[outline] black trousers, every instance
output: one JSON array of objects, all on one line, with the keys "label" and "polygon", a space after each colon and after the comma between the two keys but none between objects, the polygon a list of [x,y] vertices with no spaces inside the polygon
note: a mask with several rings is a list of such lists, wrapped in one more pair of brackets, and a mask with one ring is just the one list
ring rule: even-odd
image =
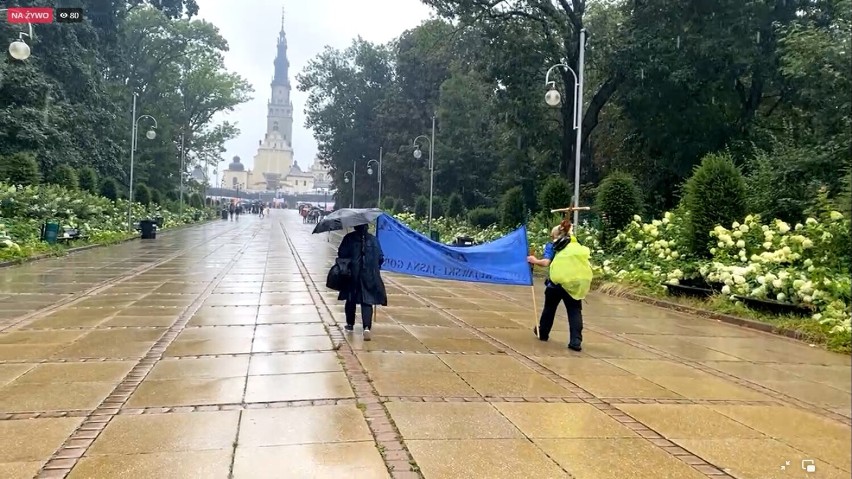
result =
[{"label": "black trousers", "polygon": [[582,342],[582,331],[583,327],[582,310],[582,302],[573,298],[561,287],[548,286],[545,290],[545,300],[540,319],[538,331],[540,339],[547,340],[553,325],[555,316],[560,302],[564,303],[568,315],[569,331],[569,346],[574,346],[579,347]]},{"label": "black trousers", "polygon": [[[368,304],[361,304],[361,311],[363,327],[365,329],[371,329],[371,326],[373,314],[373,306]],[[355,323],[356,303],[350,300],[346,300],[344,309],[345,311],[346,324],[353,327]]]}]

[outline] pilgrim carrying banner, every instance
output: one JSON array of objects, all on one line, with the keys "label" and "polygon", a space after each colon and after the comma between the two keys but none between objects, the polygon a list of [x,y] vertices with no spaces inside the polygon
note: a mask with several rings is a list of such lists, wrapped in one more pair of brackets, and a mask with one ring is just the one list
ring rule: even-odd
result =
[{"label": "pilgrim carrying banner", "polygon": [[384,262],[381,269],[386,271],[440,279],[510,285],[529,286],[533,284],[531,269],[527,261],[528,249],[527,231],[524,226],[505,236],[489,243],[467,247],[450,246],[435,242],[423,235],[409,228],[391,216],[384,214],[377,219],[377,237],[384,255]]}]

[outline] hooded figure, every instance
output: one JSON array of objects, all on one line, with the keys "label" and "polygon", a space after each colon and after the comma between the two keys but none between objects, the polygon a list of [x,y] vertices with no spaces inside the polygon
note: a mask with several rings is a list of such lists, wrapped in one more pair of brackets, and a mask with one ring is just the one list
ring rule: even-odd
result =
[{"label": "hooded figure", "polygon": [[356,305],[361,304],[364,340],[370,340],[370,331],[373,313],[373,305],[387,305],[387,293],[380,274],[380,268],[384,260],[383,253],[376,237],[368,232],[368,225],[355,226],[354,231],[345,235],[338,249],[338,257],[351,260],[351,280],[347,288],[339,293],[338,300],[345,300],[346,331],[350,332],[354,330]]}]

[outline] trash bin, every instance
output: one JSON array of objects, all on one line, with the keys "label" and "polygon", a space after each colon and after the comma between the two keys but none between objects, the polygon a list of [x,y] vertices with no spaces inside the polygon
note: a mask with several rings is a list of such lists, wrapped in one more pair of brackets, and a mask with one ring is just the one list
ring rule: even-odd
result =
[{"label": "trash bin", "polygon": [[438,231],[434,231],[434,230],[430,232],[430,238],[432,241],[440,243],[440,234]]},{"label": "trash bin", "polygon": [[156,239],[156,231],[157,227],[155,222],[149,219],[147,220],[141,220],[140,223],[141,235],[141,239]]},{"label": "trash bin", "polygon": [[221,212],[221,219],[226,220],[228,220],[229,216],[229,210],[227,209],[222,209]]},{"label": "trash bin", "polygon": [[59,223],[48,222],[42,225],[41,239],[49,244],[56,244],[59,233],[60,227]]},{"label": "trash bin", "polygon": [[474,239],[470,237],[462,236],[460,236],[456,238],[454,245],[455,246],[459,246],[466,247],[473,246],[474,244]]}]

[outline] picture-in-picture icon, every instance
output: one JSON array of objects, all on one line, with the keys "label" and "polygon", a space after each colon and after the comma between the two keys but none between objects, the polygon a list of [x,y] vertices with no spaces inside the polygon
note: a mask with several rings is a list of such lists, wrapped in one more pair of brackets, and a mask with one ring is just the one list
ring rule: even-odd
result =
[{"label": "picture-in-picture icon", "polygon": [[802,460],[802,469],[806,471],[807,473],[816,472],[815,460]]}]

